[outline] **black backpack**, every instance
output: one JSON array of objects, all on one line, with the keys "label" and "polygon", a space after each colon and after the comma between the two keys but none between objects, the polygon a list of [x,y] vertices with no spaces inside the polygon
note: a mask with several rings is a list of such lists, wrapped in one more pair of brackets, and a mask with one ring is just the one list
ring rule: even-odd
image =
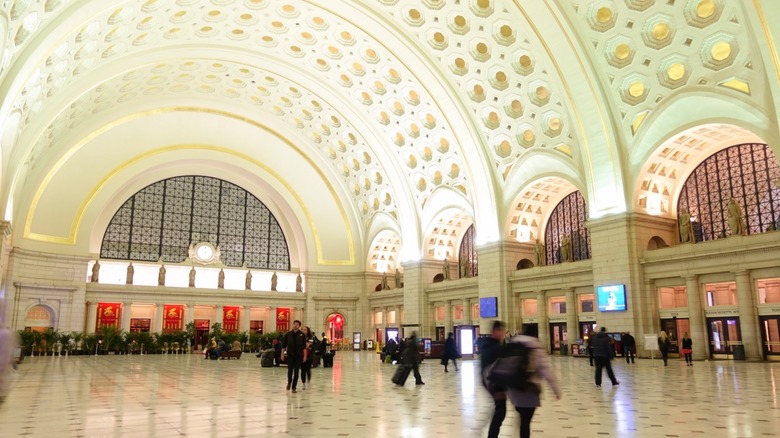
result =
[{"label": "black backpack", "polygon": [[490,389],[497,391],[504,391],[509,388],[524,391],[533,391],[537,392],[540,390],[536,384],[530,381],[530,377],[533,373],[530,365],[533,349],[520,342],[508,342],[500,348],[497,360],[488,366],[485,372],[486,379]]}]

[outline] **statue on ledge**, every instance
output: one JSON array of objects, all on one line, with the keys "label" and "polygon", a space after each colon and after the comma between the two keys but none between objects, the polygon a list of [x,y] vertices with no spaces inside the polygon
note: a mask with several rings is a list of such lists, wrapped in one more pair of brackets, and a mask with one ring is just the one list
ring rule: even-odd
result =
[{"label": "statue on ledge", "polygon": [[252,286],[252,275],[251,270],[248,270],[246,275],[245,282],[245,289],[247,290],[251,290]]},{"label": "statue on ledge", "polygon": [[545,251],[544,244],[543,244],[538,240],[540,239],[536,239],[535,248],[536,267],[537,266],[543,266],[545,261]]},{"label": "statue on ledge", "polygon": [[195,287],[195,284],[196,272],[193,265],[189,273],[189,287]]},{"label": "statue on ledge", "polygon": [[300,273],[297,275],[296,282],[296,292],[302,292],[302,277]]},{"label": "statue on ledge", "polygon": [[274,272],[271,278],[271,291],[277,291],[278,278],[276,272]]},{"label": "statue on ledge", "polygon": [[444,280],[450,280],[450,268],[449,261],[446,257],[444,260],[444,264],[442,270],[443,270],[443,274]]},{"label": "statue on ledge", "polygon": [[468,257],[466,255],[462,255],[460,259],[460,278],[465,278],[470,277],[470,273]]},{"label": "statue on ledge", "polygon": [[745,233],[743,218],[743,212],[741,207],[733,197],[729,202],[727,209],[728,222],[731,232],[731,236],[741,236]]},{"label": "statue on ledge", "polygon": [[99,260],[96,260],[92,268],[91,282],[94,283],[98,283],[99,281],[99,275],[100,267]]},{"label": "statue on ledge", "polygon": [[686,209],[681,209],[679,214],[678,223],[680,238],[680,243],[695,243],[692,224],[691,223],[691,217]]},{"label": "statue on ledge", "polygon": [[568,234],[567,234],[562,237],[561,244],[561,257],[563,262],[569,262],[573,261],[572,245],[571,240]]},{"label": "statue on ledge", "polygon": [[225,278],[225,274],[223,269],[220,269],[218,276],[218,287],[219,289],[223,289],[224,287]]},{"label": "statue on ledge", "polygon": [[132,285],[133,284],[134,272],[134,268],[132,263],[130,263],[127,268],[126,280],[126,284],[128,285]]},{"label": "statue on ledge", "polygon": [[396,288],[400,288],[402,287],[401,282],[401,275],[398,269],[396,268],[394,276],[395,284]]},{"label": "statue on ledge", "polygon": [[387,290],[389,289],[386,272],[385,271],[382,275],[381,280],[381,290]]},{"label": "statue on ledge", "polygon": [[158,285],[160,286],[165,286],[166,269],[164,265],[161,265],[158,275]]}]

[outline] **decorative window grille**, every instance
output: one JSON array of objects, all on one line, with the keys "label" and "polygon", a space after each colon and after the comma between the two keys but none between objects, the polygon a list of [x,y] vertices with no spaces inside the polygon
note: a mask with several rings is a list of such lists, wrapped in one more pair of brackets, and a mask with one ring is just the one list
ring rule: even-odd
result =
[{"label": "decorative window grille", "polygon": [[[473,223],[465,233],[459,249],[459,261],[465,257],[468,262],[468,277],[476,277],[478,274],[478,263],[476,250],[474,248],[475,229]],[[461,270],[460,267],[458,270],[460,279],[462,277]]]},{"label": "decorative window grille", "polygon": [[194,243],[207,242],[219,248],[221,254],[220,259],[225,265],[230,266],[286,271],[290,270],[289,252],[284,234],[275,217],[261,201],[245,190],[231,183],[215,178],[200,176],[181,176],[163,180],[148,186],[136,193],[119,208],[105,231],[101,248],[101,258],[143,261],[161,261],[169,263],[181,263],[187,258],[190,245]]},{"label": "decorative window grille", "polygon": [[584,199],[578,190],[561,200],[552,213],[545,229],[546,265],[562,263],[562,258],[560,246],[563,236],[569,234],[571,242],[573,260],[589,259],[591,255],[590,234],[585,225],[587,220],[587,209]]},{"label": "decorative window grille", "polygon": [[681,191],[677,206],[678,212],[685,208],[694,220],[693,227],[696,241],[714,240],[729,235],[727,208],[731,198],[735,199],[743,211],[745,234],[749,235],[777,229],[780,219],[780,190],[775,184],[780,178],[780,168],[771,149],[766,144],[743,144],[730,147],[715,153],[699,164],[686,181]]}]

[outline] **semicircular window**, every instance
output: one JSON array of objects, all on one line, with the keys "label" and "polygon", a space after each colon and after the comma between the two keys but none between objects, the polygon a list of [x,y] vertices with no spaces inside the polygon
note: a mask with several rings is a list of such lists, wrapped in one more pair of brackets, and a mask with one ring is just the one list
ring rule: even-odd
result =
[{"label": "semicircular window", "polygon": [[546,264],[551,265],[563,262],[563,255],[561,251],[561,243],[564,236],[569,236],[572,249],[572,257],[574,261],[587,259],[591,257],[590,233],[586,226],[587,216],[587,208],[583,197],[578,190],[564,197],[552,211],[545,230]]},{"label": "semicircular window", "polygon": [[275,217],[263,203],[241,187],[220,179],[203,176],[179,176],[157,182],[142,189],[125,202],[114,215],[105,232],[101,247],[100,258],[175,263],[182,263],[188,258],[191,244],[207,242],[219,248],[221,262],[229,266],[290,271],[289,251],[284,234]]}]

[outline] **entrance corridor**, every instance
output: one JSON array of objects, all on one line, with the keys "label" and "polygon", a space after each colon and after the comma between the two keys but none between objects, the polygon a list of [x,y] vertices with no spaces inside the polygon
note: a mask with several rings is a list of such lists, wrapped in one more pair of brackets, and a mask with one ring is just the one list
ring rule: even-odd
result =
[{"label": "entrance corridor", "polygon": [[[261,368],[258,359],[248,353],[239,360],[204,361],[200,355],[103,356],[26,358],[15,374],[10,396],[0,408],[0,429],[3,437],[258,437],[262,436],[390,438],[405,437],[484,437],[493,406],[478,380],[478,360],[464,360],[460,371],[445,374],[439,360],[428,359],[420,367],[426,386],[415,387],[411,377],[404,388],[396,388],[389,382],[395,366],[381,363],[373,352],[337,352],[333,368],[314,368],[311,387],[293,394],[285,390],[287,368]],[[687,368],[682,360],[671,359],[667,368],[660,360],[640,359],[633,367],[618,359],[612,362],[621,386],[594,388],[592,370],[586,358],[553,357],[552,366],[561,383],[564,397],[557,402],[545,386],[543,404],[532,422],[532,436],[567,437],[611,436],[616,437],[751,437],[774,436],[780,428],[780,364],[724,361],[698,362]],[[500,436],[517,437],[517,412],[509,411]]]}]

